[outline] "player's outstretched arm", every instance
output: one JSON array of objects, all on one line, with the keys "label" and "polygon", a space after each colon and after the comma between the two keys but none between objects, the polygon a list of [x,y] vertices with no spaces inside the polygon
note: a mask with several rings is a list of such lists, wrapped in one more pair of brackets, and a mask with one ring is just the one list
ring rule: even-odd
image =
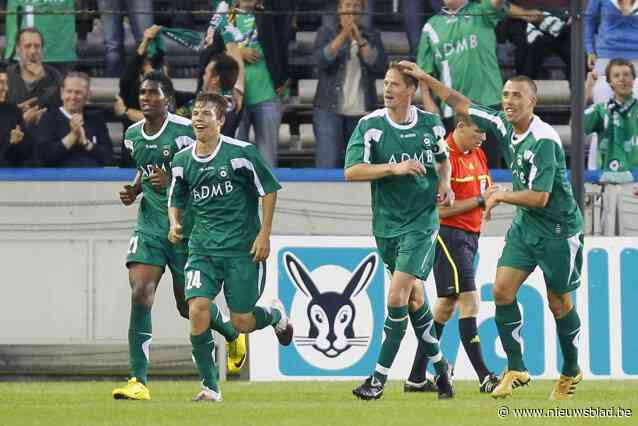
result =
[{"label": "player's outstretched arm", "polygon": [[270,238],[276,202],[277,192],[271,192],[261,198],[262,208],[262,226],[251,248],[251,253],[253,256],[253,261],[258,262],[264,261],[268,258],[270,251]]},{"label": "player's outstretched arm", "polygon": [[426,73],[415,63],[408,61],[402,61],[398,64],[403,67],[403,71],[407,74],[412,76],[427,85],[433,94],[451,107],[458,114],[468,115],[469,108],[471,104],[471,101],[460,93],[446,86],[438,80]]},{"label": "player's outstretched arm", "polygon": [[344,173],[346,181],[369,181],[381,179],[385,177],[401,175],[424,176],[426,173],[426,168],[418,161],[413,159],[394,164],[377,164],[359,163],[347,168]]}]

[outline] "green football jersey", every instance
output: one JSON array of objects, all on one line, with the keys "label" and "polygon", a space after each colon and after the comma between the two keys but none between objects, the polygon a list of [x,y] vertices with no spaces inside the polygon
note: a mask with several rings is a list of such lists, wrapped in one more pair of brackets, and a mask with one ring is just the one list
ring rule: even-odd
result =
[{"label": "green football jersey", "polygon": [[[489,0],[481,0],[480,3],[469,2],[455,14],[448,13],[444,10],[427,21],[423,28],[418,50],[417,63],[426,72],[435,76],[447,86],[458,91],[473,101],[485,105],[499,105],[503,83],[496,53],[496,39],[495,28],[499,21],[505,17],[506,9],[496,10]],[[444,117],[451,117],[453,113],[449,106],[441,102],[441,109]]]},{"label": "green football jersey", "polygon": [[254,14],[237,14],[235,25],[241,35],[239,43],[240,47],[246,47],[254,49],[259,52],[260,58],[257,62],[253,64],[245,62],[245,101],[246,105],[253,105],[273,98],[277,96],[274,88],[273,83],[264,58],[264,53],[261,45],[258,39],[258,35],[255,18]]},{"label": "green football jersey", "polygon": [[598,166],[604,173],[600,180],[618,183],[634,181],[631,172],[632,168],[638,166],[638,101],[632,96],[621,105],[613,100],[593,105],[585,111],[584,124],[586,134],[597,133],[598,137],[597,160]]},{"label": "green football jersey", "polygon": [[371,181],[371,192],[373,223],[373,235],[380,237],[395,237],[414,230],[422,231],[439,227],[438,209],[436,203],[438,179],[435,163],[444,161],[448,157],[448,152],[444,128],[438,116],[418,109],[413,106],[409,109],[410,117],[408,124],[398,124],[392,121],[386,109],[379,109],[365,116],[360,120],[349,141],[346,153],[345,169],[360,163],[374,164],[393,164],[414,158],[424,165],[427,171],[426,176],[391,176]]},{"label": "green football jersey", "polygon": [[[155,167],[160,168],[168,173],[170,178],[172,160],[176,153],[182,149],[193,144],[195,140],[194,132],[190,120],[169,113],[160,131],[149,137],[144,131],[145,119],[135,123],[126,130],[124,143],[142,176],[142,190],[143,196],[140,203],[136,228],[137,232],[164,237],[168,237],[169,225],[167,211],[167,191],[163,190],[159,192],[154,189],[149,180]],[[185,234],[189,235],[186,230],[190,231],[190,225],[185,225]]]},{"label": "green football jersey", "polygon": [[252,245],[261,227],[258,208],[260,198],[281,188],[269,167],[259,153],[255,145],[230,138],[222,135],[216,149],[210,156],[203,158],[196,155],[195,145],[179,152],[173,159],[172,180],[169,196],[170,206],[185,209],[190,203],[192,218],[194,223],[189,242],[189,254],[224,256],[240,256],[249,254]]},{"label": "green football jersey", "polygon": [[522,135],[516,135],[511,123],[507,122],[504,113],[480,105],[470,105],[469,114],[478,127],[485,131],[489,131],[497,137],[503,155],[512,172],[513,191],[531,190],[550,193],[548,204],[543,208],[532,208],[517,206],[513,224],[521,225],[525,231],[544,238],[568,238],[582,231],[583,225],[581,212],[574,198],[571,186],[566,176],[565,154],[558,134],[550,125],[542,121],[538,116],[534,116],[527,132]]},{"label": "green football jersey", "polygon": [[37,28],[43,35],[45,42],[43,48],[43,62],[47,63],[54,62],[75,62],[77,58],[76,50],[77,40],[75,18],[74,14],[47,14],[47,12],[72,12],[76,9],[74,0],[9,0],[7,4],[7,12],[11,14],[6,16],[5,33],[5,59],[19,59],[15,51],[16,43],[16,37],[20,29],[31,27]]}]

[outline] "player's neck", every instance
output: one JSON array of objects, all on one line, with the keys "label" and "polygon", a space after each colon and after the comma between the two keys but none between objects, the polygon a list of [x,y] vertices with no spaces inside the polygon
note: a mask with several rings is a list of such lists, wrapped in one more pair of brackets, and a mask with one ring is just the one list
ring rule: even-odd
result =
[{"label": "player's neck", "polygon": [[197,143],[195,149],[195,154],[200,157],[206,157],[211,155],[216,149],[221,141],[219,133],[203,139],[197,139]]},{"label": "player's neck", "polygon": [[164,113],[154,117],[145,117],[144,130],[147,135],[152,135],[160,131],[168,115],[168,112],[164,112]]},{"label": "player's neck", "polygon": [[624,105],[624,104],[632,95],[632,93],[628,94],[630,95],[624,96],[618,94],[614,94],[614,100],[620,105]]},{"label": "player's neck", "polygon": [[404,107],[388,108],[388,115],[392,121],[398,124],[404,124],[409,122],[410,116],[409,112],[410,108],[410,104]]},{"label": "player's neck", "polygon": [[533,120],[534,116],[530,114],[530,116],[525,117],[520,120],[519,121],[514,123],[514,121],[512,124],[515,134],[520,135],[521,135],[527,132]]}]

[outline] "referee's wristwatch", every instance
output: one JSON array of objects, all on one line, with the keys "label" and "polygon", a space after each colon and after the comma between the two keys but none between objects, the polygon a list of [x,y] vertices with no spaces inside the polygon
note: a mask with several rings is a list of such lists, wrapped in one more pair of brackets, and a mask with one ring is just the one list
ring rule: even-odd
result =
[{"label": "referee's wristwatch", "polygon": [[482,195],[478,195],[476,198],[476,201],[478,205],[478,207],[484,209],[486,205],[486,203],[484,198]]}]

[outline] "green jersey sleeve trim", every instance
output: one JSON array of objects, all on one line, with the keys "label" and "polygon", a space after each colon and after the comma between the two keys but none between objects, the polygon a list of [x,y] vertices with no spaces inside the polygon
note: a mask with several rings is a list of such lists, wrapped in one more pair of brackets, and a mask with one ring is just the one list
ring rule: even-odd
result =
[{"label": "green jersey sleeve trim", "polygon": [[172,167],[172,179],[171,184],[168,195],[168,207],[171,208],[171,207],[176,208],[183,210],[185,209],[187,197],[186,196],[187,191],[183,180],[184,172],[184,168],[180,166]]},{"label": "green jersey sleeve trim", "polygon": [[470,116],[480,128],[489,128],[493,133],[502,138],[507,137],[507,130],[504,122],[497,111],[483,106],[471,104],[468,112]]}]

